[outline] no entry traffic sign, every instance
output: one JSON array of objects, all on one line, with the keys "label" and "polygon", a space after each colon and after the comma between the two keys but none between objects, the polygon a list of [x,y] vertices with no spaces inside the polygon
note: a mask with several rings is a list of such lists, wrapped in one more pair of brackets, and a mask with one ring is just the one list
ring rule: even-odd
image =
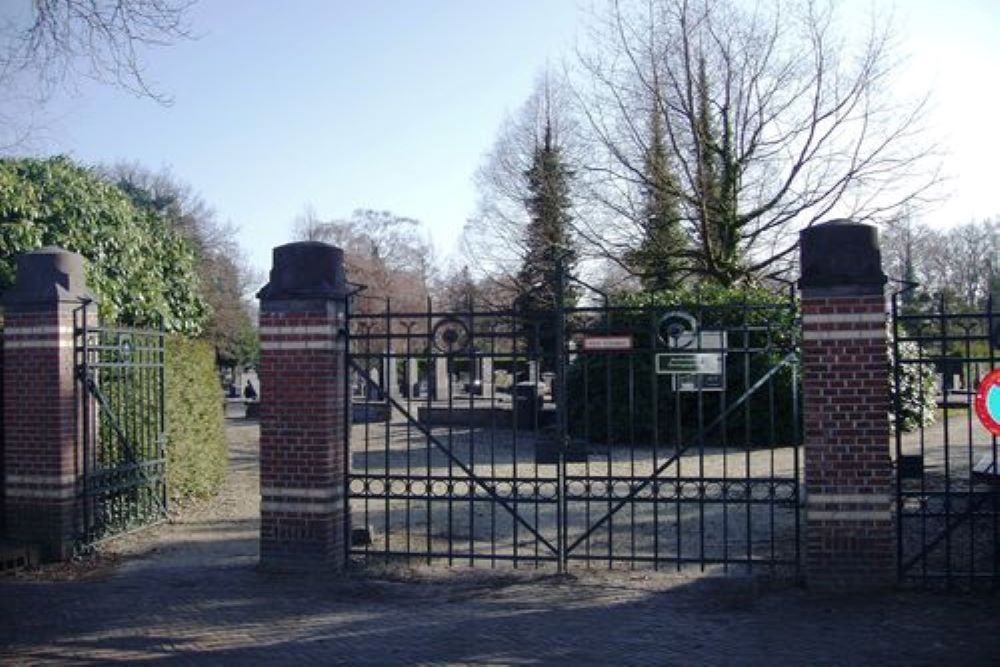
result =
[{"label": "no entry traffic sign", "polygon": [[991,371],[980,383],[975,400],[975,409],[982,424],[994,435],[1000,435],[1000,369]]}]

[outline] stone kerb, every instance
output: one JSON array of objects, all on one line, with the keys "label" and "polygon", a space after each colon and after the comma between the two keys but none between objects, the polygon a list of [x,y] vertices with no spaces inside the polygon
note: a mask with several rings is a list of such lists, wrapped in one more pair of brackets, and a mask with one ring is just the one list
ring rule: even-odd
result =
[{"label": "stone kerb", "polygon": [[85,282],[83,257],[52,246],[18,257],[16,282],[2,297],[5,314],[3,379],[4,385],[4,507],[9,538],[37,544],[44,560],[61,560],[72,556],[82,525],[83,469],[78,389],[75,377],[75,331],[83,316],[96,324],[96,308],[81,309],[82,304],[96,301]]},{"label": "stone kerb", "polygon": [[344,444],[346,433],[346,287],[341,250],[323,243],[295,243],[275,248],[269,283],[258,294],[261,304],[260,320],[261,528],[260,565],[271,570],[341,569],[346,561],[346,537],[348,521],[345,484],[347,467]]},{"label": "stone kerb", "polygon": [[890,458],[889,379],[886,302],[877,233],[874,227],[836,220],[804,231],[801,236],[802,355],[805,434],[806,547],[805,578],[809,587],[831,589],[866,589],[890,587],[895,583],[895,528],[893,518],[893,472]]}]

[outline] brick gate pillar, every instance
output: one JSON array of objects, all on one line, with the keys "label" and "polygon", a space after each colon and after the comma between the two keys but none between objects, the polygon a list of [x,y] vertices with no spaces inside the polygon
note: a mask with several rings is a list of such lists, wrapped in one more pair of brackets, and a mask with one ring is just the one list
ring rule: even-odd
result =
[{"label": "brick gate pillar", "polygon": [[96,319],[96,308],[81,309],[81,304],[96,301],[85,283],[83,257],[51,246],[18,257],[16,282],[3,296],[5,326],[3,330],[4,359],[3,374],[4,483],[6,524],[9,537],[38,545],[43,560],[64,560],[72,555],[81,527],[83,469],[78,387],[75,377],[75,328],[85,316]]},{"label": "brick gate pillar", "polygon": [[887,309],[884,291],[885,281],[875,227],[839,220],[809,228],[801,233],[802,362],[805,431],[806,551],[805,574],[809,587],[832,589],[865,589],[891,586],[895,580],[895,537],[892,507],[894,477],[890,459],[890,375],[887,352]]},{"label": "brick gate pillar", "polygon": [[346,286],[341,249],[322,243],[302,242],[275,247],[269,282],[257,295],[260,300],[260,415],[261,515],[260,564],[270,570],[340,570],[346,562],[347,505],[345,501],[347,462],[345,452],[348,395],[346,391]]}]

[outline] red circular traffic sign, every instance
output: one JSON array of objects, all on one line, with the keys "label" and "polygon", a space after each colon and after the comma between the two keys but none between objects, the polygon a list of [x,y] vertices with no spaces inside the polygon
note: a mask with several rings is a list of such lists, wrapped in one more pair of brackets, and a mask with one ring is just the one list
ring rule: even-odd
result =
[{"label": "red circular traffic sign", "polygon": [[975,399],[975,408],[978,416],[983,426],[994,435],[1000,435],[1000,369],[992,371],[981,381]]}]

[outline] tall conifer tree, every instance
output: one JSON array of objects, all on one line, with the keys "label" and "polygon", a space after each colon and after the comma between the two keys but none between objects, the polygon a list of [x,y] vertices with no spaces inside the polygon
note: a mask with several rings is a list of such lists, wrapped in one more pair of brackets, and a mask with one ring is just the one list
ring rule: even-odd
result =
[{"label": "tall conifer tree", "polygon": [[576,263],[578,256],[570,231],[571,216],[570,183],[571,174],[565,163],[561,150],[553,135],[551,117],[546,113],[542,141],[535,149],[531,166],[525,174],[528,195],[525,204],[529,217],[523,241],[526,250],[521,268],[517,277],[521,292],[516,304],[533,324],[528,330],[543,370],[553,370],[557,353],[562,344],[556,337],[560,284],[563,288],[563,302],[567,307],[575,304],[575,293],[559,275],[560,267],[567,275]]},{"label": "tall conifer tree", "polygon": [[627,258],[630,270],[641,279],[645,289],[660,290],[677,287],[683,277],[684,257],[687,253],[687,239],[682,228],[677,182],[671,167],[665,143],[663,121],[660,111],[661,106],[658,98],[650,116],[649,141],[644,163],[645,176],[642,189],[641,231],[642,235],[639,246],[632,251]]}]

